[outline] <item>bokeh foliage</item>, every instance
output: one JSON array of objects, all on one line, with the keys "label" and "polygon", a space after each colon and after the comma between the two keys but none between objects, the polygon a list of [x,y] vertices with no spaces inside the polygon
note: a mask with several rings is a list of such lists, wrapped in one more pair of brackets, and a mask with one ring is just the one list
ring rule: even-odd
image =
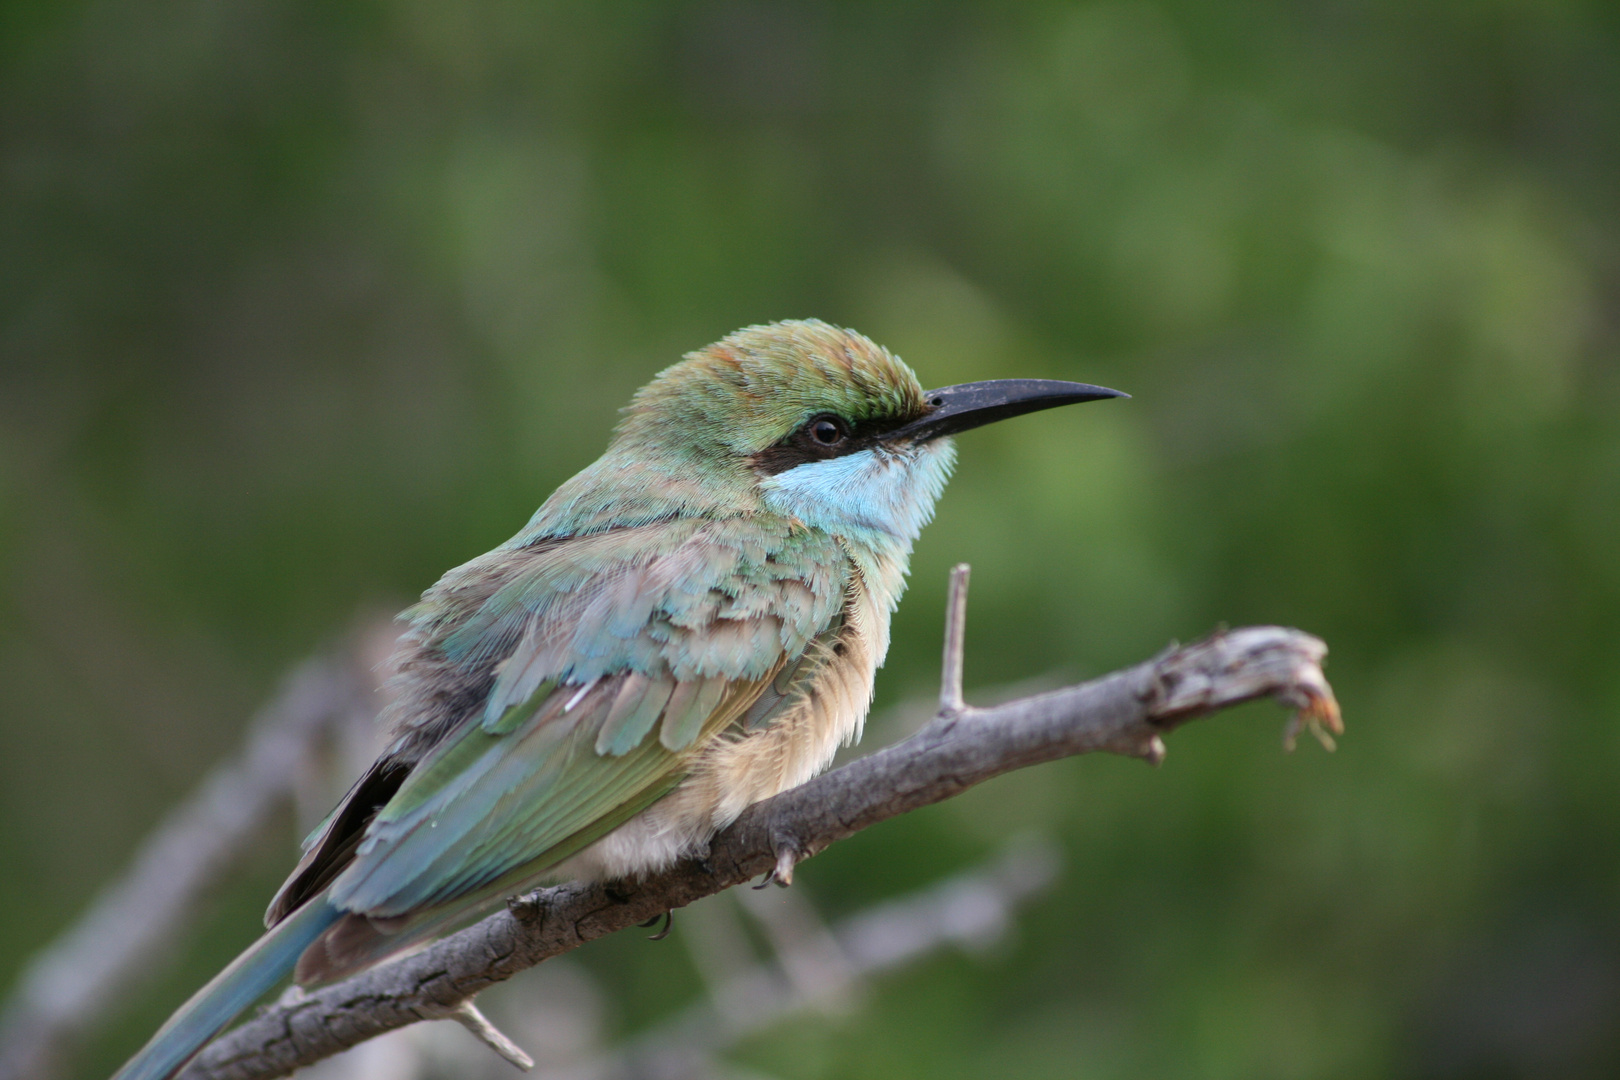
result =
[{"label": "bokeh foliage", "polygon": [[[803,869],[801,883],[832,913],[929,881],[1030,827],[1061,838],[1068,874],[997,956],[943,959],[883,984],[854,1019],[797,1025],[746,1047],[742,1059],[781,1077],[1582,1077],[1620,1072],[1620,434],[1620,20],[1613,5],[1568,0],[1179,0],[1006,5],[794,2],[571,5],[494,0],[9,0],[0,11],[0,979],[73,918],[162,812],[229,748],[279,672],[378,605],[401,605],[444,570],[509,536],[554,485],[595,456],[628,393],[677,355],[744,324],[806,314],[857,327],[902,353],[930,384],[1012,375],[1085,379],[1136,397],[1024,419],[964,436],[959,474],[918,551],[878,707],[931,687],[947,566],[972,562],[969,683],[1099,672],[1225,623],[1288,622],[1326,637],[1350,729],[1339,754],[1276,752],[1277,714],[1262,709],[1178,734],[1163,770],[1091,759],[1045,766],[843,844]],[[84,1058],[86,1077],[106,1070],[254,933],[259,906],[291,859],[290,828],[267,839],[190,949]],[[665,1014],[692,988],[690,973],[637,938],[586,950],[613,990],[623,1029]]]}]

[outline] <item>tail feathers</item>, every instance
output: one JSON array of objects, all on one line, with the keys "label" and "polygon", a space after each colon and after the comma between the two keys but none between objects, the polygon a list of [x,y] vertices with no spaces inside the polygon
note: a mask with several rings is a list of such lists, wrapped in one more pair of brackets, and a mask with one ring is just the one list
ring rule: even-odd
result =
[{"label": "tail feathers", "polygon": [[325,985],[353,975],[422,945],[485,914],[503,902],[506,895],[471,903],[460,902],[388,919],[371,918],[345,912],[316,947],[308,950],[298,959],[294,977],[300,985]]},{"label": "tail feathers", "polygon": [[301,953],[344,914],[319,895],[271,929],[184,1004],[132,1059],[114,1076],[112,1080],[167,1080],[236,1016],[292,971]]}]

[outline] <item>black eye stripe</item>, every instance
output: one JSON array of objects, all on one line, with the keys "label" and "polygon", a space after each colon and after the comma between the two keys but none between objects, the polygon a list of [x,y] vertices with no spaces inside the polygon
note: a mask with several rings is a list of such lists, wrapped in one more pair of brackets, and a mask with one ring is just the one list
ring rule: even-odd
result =
[{"label": "black eye stripe", "polygon": [[870,448],[884,434],[907,422],[904,418],[883,417],[854,422],[832,413],[819,413],[810,417],[776,444],[753,455],[753,466],[765,475],[773,475],[806,463],[834,458]]}]

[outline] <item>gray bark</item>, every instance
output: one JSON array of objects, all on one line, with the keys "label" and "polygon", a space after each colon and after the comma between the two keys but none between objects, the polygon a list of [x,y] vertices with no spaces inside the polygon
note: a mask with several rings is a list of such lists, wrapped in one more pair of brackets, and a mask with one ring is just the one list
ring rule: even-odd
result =
[{"label": "gray bark", "polygon": [[[687,861],[638,883],[559,885],[516,898],[507,908],[423,951],[311,993],[294,991],[209,1046],[181,1074],[183,1080],[267,1080],[327,1057],[379,1034],[427,1019],[466,1018],[467,1005],[479,992],[549,958],[763,874],[790,880],[793,865],[874,824],[950,797],[1002,773],[1064,757],[1100,751],[1139,757],[1156,764],[1164,757],[1163,735],[1186,721],[1256,698],[1271,697],[1294,710],[1286,741],[1307,726],[1330,745],[1327,730],[1339,731],[1338,708],[1320,668],[1326,646],[1313,636],[1282,627],[1255,627],[1226,632],[1087,683],[989,708],[958,707],[960,660],[948,635],[941,713],[912,737],[754,806],[714,839],[707,859]],[[965,574],[953,581],[953,610],[959,620]]]}]

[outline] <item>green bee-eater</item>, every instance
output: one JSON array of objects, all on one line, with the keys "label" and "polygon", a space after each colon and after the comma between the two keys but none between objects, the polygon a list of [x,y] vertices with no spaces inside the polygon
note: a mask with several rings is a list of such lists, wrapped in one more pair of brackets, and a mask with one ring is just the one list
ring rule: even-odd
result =
[{"label": "green bee-eater", "polygon": [[931,515],[953,464],[952,432],[1053,406],[1124,395],[1097,386],[1042,380],[999,380],[924,390],[905,363],[863,336],[810,319],[746,328],[664,370],[636,394],[603,457],[561,486],[512,540],[446,574],[404,615],[387,748],[315,833],[267,912],[268,932],[178,1011],[115,1079],[160,1080],[173,1074],[224,1025],[289,972],[303,985],[345,977],[462,922],[539,880],[633,878],[696,852],[747,806],[806,780],[827,766],[839,746],[859,738],[914,541]]}]

